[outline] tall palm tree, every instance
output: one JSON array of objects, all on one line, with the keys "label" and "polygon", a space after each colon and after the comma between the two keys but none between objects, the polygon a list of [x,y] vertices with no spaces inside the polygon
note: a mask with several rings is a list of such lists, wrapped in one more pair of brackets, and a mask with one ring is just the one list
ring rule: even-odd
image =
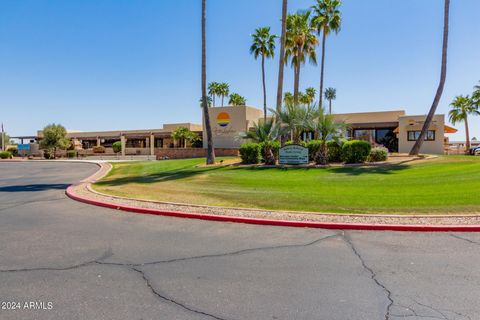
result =
[{"label": "tall palm tree", "polygon": [[218,94],[221,98],[221,105],[223,108],[224,104],[224,97],[228,96],[229,94],[229,84],[224,82],[223,83],[219,83],[218,88]]},{"label": "tall palm tree", "polygon": [[219,85],[221,85],[217,82],[210,82],[208,85],[208,94],[213,103],[213,107],[215,107],[215,99],[217,95],[218,97],[219,89]]},{"label": "tall palm tree", "polygon": [[[341,23],[341,13],[339,9],[341,2],[340,0],[316,0],[316,5],[312,6],[312,9],[314,13],[314,17],[312,19],[312,24],[317,31],[318,35],[322,34],[322,49],[321,64],[320,87],[320,93],[323,93],[324,73],[325,53],[326,39],[328,35],[332,32],[338,33],[340,31]],[[319,108],[322,109],[322,97],[320,97],[319,102]]]},{"label": "tall palm tree", "polygon": [[310,10],[288,15],[287,20],[286,49],[286,64],[290,59],[290,63],[294,70],[294,102],[298,104],[299,98],[299,91],[300,69],[307,59],[313,64],[316,64],[316,54],[315,47],[318,42],[310,23]]},{"label": "tall palm tree", "polygon": [[282,107],[283,89],[284,68],[285,62],[285,53],[286,31],[287,8],[288,6],[287,0],[282,0],[282,13],[281,26],[280,49],[279,67],[278,78],[277,90],[276,107],[276,112],[280,112]]},{"label": "tall palm tree", "polygon": [[275,35],[270,34],[270,27],[263,27],[261,28],[257,28],[252,36],[253,42],[250,48],[250,53],[253,54],[256,60],[260,55],[261,57],[262,78],[264,105],[264,120],[266,120],[267,112],[266,94],[265,73],[265,59],[272,58],[274,57],[275,43]]},{"label": "tall palm tree", "polygon": [[237,93],[232,93],[230,96],[229,103],[230,105],[235,106],[245,106],[246,104],[246,99],[242,96]]},{"label": "tall palm tree", "polygon": [[473,102],[468,95],[466,96],[459,96],[455,97],[454,101],[450,104],[452,108],[449,112],[449,118],[451,123],[455,124],[463,121],[465,125],[466,139],[466,153],[468,153],[470,149],[470,141],[468,121],[468,115],[480,115],[479,107]]},{"label": "tall palm tree", "polygon": [[438,105],[443,92],[444,87],[446,78],[447,68],[447,52],[448,44],[449,22],[449,14],[450,0],[445,0],[444,5],[444,17],[443,36],[442,55],[441,70],[440,81],[437,89],[436,94],[431,107],[425,121],[421,131],[420,135],[411,150],[409,154],[412,155],[418,155],[418,154],[423,143],[426,135],[426,133],[430,126]]},{"label": "tall palm tree", "polygon": [[329,102],[329,114],[332,114],[332,100],[335,100],[336,98],[336,89],[330,87],[325,90],[325,100],[326,98]]},{"label": "tall palm tree", "polygon": [[201,16],[202,32],[202,74],[201,79],[202,99],[205,127],[207,138],[207,154],[206,165],[215,164],[215,153],[213,143],[213,138],[211,125],[210,120],[208,103],[207,92],[206,62],[206,0],[202,0],[202,12]]}]

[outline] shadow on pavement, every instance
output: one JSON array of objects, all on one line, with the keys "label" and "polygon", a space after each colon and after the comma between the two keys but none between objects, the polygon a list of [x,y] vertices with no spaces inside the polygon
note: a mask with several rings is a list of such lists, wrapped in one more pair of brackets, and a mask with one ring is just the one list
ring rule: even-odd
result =
[{"label": "shadow on pavement", "polygon": [[28,185],[24,185],[6,186],[0,187],[0,192],[35,192],[49,190],[58,190],[65,189],[71,184],[32,184]]}]

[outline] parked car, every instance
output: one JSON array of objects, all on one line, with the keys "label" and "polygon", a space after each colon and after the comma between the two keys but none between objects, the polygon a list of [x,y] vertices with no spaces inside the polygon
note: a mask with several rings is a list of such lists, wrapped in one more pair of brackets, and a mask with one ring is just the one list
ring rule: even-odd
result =
[{"label": "parked car", "polygon": [[469,153],[472,155],[480,155],[480,146],[474,146],[476,147],[472,147],[471,146],[470,151]]}]

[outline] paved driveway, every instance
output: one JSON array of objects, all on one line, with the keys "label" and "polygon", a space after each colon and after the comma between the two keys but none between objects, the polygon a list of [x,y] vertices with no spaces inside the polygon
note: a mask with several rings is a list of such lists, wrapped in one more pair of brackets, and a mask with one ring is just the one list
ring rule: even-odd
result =
[{"label": "paved driveway", "polygon": [[[94,165],[75,163],[30,162],[26,163],[0,163],[0,302],[0,319],[272,319],[302,319],[353,320],[396,319],[480,319],[480,234],[337,231],[257,226],[192,220],[135,214],[95,207],[75,202],[65,197],[64,190],[67,185],[80,180],[97,170]],[[20,309],[11,310],[12,302],[19,303]]]}]

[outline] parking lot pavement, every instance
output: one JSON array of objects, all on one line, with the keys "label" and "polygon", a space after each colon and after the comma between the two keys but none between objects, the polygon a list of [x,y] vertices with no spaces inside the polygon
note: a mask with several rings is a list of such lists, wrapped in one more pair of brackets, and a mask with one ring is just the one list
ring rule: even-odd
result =
[{"label": "parking lot pavement", "polygon": [[480,319],[478,299],[480,292],[480,236],[476,234],[339,231],[245,225],[143,215],[95,207],[69,200],[64,194],[65,187],[84,178],[98,169],[93,164],[45,162],[23,162],[19,163],[0,163],[0,298],[4,309],[0,309],[0,319],[335,319],[369,320],[376,319]]}]

